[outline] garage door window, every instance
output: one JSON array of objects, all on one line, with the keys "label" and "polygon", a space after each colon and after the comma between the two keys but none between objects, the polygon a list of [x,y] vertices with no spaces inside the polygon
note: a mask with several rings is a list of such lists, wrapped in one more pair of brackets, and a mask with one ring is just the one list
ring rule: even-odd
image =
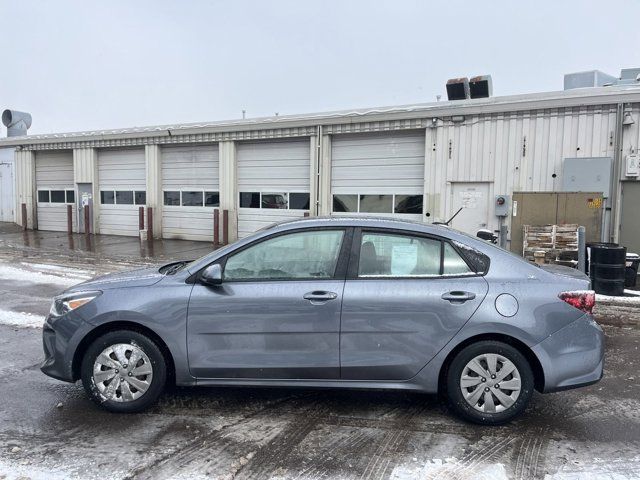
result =
[{"label": "garage door window", "polygon": [[100,202],[104,205],[146,205],[146,191],[121,190],[100,190]]},{"label": "garage door window", "polygon": [[202,207],[219,207],[219,192],[199,190],[186,190],[184,191],[164,191],[163,194],[164,205],[167,206]]},{"label": "garage door window", "polygon": [[308,192],[240,192],[239,199],[241,208],[283,209],[294,210],[308,210],[310,203],[310,196]]},{"label": "garage door window", "polygon": [[432,277],[444,275],[458,275],[473,274],[468,265],[450,244],[437,239],[395,234],[363,233],[361,243],[358,270],[358,277]]},{"label": "garage door window", "polygon": [[75,194],[74,190],[38,190],[37,195],[39,205],[48,203],[55,204],[74,204]]},{"label": "garage door window", "polygon": [[333,197],[333,213],[385,213],[408,214],[422,214],[423,208],[423,195],[395,194],[335,194]]}]

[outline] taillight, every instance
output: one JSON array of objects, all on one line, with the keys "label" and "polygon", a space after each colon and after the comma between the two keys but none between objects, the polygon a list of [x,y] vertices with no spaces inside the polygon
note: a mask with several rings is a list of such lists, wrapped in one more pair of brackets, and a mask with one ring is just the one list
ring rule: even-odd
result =
[{"label": "taillight", "polygon": [[559,298],[574,307],[586,313],[591,313],[595,305],[595,292],[591,290],[587,290],[585,291],[573,291],[563,292],[559,294]]}]

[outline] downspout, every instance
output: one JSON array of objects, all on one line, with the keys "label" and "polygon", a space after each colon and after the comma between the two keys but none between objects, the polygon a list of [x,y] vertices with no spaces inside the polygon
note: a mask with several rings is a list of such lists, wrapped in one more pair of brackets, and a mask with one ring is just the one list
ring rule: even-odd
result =
[{"label": "downspout", "polygon": [[623,138],[623,127],[624,103],[618,103],[616,107],[616,116],[614,144],[613,173],[610,188],[610,213],[608,234],[610,242],[615,242],[619,228],[619,209],[620,185],[622,158]]},{"label": "downspout", "polygon": [[321,182],[320,177],[321,173],[321,152],[322,138],[323,132],[322,125],[318,125],[317,128],[316,138],[315,161],[316,170],[315,174],[315,184],[316,182],[314,205],[315,203],[315,216],[319,216],[320,210],[320,186]]}]

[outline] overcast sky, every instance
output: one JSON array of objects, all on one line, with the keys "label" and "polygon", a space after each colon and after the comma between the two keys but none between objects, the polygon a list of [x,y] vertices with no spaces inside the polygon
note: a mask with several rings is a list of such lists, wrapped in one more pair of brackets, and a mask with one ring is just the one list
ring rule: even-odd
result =
[{"label": "overcast sky", "polygon": [[295,0],[175,1],[0,0],[0,25],[3,41],[0,56],[0,106],[29,111],[33,116],[32,134],[240,118],[244,108],[251,117],[376,106],[430,102],[439,94],[446,98],[444,87],[447,78],[492,74],[495,96],[562,89],[563,73],[596,68],[617,76],[621,67],[640,66],[640,1],[459,1]]}]

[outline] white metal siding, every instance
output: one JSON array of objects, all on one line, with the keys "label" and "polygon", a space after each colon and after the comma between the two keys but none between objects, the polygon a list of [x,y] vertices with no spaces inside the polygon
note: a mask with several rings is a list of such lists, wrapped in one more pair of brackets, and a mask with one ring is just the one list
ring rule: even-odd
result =
[{"label": "white metal siding", "polygon": [[[36,190],[74,190],[73,156],[71,151],[63,152],[36,152],[35,165]],[[59,204],[37,202],[37,213],[38,229],[45,231],[67,231],[68,227],[67,220],[67,205],[63,203]],[[75,203],[72,207],[72,220],[73,230],[76,230],[76,207]],[[36,193],[36,203],[38,198]]]},{"label": "white metal siding", "polygon": [[[311,179],[310,164],[310,141],[306,139],[295,141],[238,143],[236,151],[238,192],[309,192]],[[258,209],[238,208],[238,236],[241,238],[250,234],[261,228],[277,222],[303,217],[304,210]]]},{"label": "white metal siding", "polygon": [[[207,145],[205,146],[192,146],[162,147],[161,152],[161,174],[163,191],[196,190],[214,191],[219,192],[219,150],[217,145]],[[208,241],[213,241],[213,207],[198,207],[162,206],[162,220],[163,238],[169,238]]]},{"label": "white metal siding", "polygon": [[[456,212],[451,200],[452,182],[491,182],[488,198],[492,199],[497,194],[510,194],[514,191],[549,191],[560,190],[562,183],[562,164],[565,157],[614,157],[615,105],[607,105],[479,115],[468,116],[462,123],[447,122],[435,129],[427,129],[427,141],[433,143],[427,152],[427,191],[431,197],[426,210],[432,213],[432,220],[443,220]],[[497,218],[491,211],[489,229],[497,228]],[[625,139],[629,137],[625,130]]]},{"label": "white metal siding", "polygon": [[[146,191],[146,173],[144,149],[124,149],[120,150],[98,150],[98,174],[99,190],[135,190]],[[99,210],[99,226],[101,234],[139,236],[139,222],[138,217],[139,205],[105,205],[101,204]],[[94,201],[100,201],[99,197]]]}]

